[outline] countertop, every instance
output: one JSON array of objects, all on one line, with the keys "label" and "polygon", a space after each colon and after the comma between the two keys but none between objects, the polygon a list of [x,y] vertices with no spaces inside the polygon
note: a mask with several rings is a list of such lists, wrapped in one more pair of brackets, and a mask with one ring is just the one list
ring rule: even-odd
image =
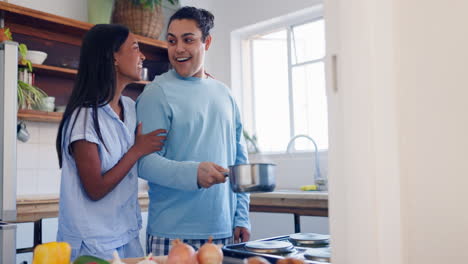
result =
[{"label": "countertop", "polygon": [[276,191],[267,193],[256,193],[251,195],[250,212],[291,213],[300,215],[315,216],[328,216],[328,193],[326,192],[291,190],[280,190],[282,189]]},{"label": "countertop", "polygon": [[[257,193],[251,194],[250,211],[255,212],[288,213],[292,213],[301,215],[322,216],[328,216],[328,194],[325,192],[290,190],[278,190],[270,193]],[[58,195],[29,195],[27,196],[19,196],[17,199],[17,222],[32,222],[44,218],[53,218],[58,216],[58,204],[59,200]],[[149,202],[147,193],[139,193],[139,201],[142,211],[147,211]]]}]

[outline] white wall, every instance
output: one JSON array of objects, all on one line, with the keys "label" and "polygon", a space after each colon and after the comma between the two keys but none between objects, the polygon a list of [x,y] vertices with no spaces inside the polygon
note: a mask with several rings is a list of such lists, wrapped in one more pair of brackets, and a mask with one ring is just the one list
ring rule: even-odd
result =
[{"label": "white wall", "polygon": [[17,5],[53,14],[70,18],[81,21],[87,21],[87,0],[31,0],[3,0],[6,2]]}]

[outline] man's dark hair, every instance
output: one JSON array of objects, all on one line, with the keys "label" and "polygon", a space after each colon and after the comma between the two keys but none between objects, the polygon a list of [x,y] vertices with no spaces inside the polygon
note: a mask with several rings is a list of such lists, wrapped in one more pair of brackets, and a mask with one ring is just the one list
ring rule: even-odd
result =
[{"label": "man's dark hair", "polygon": [[170,18],[168,24],[168,28],[173,20],[191,19],[196,21],[198,26],[202,33],[202,41],[204,42],[206,38],[210,33],[210,31],[214,26],[214,17],[212,13],[204,9],[189,6],[185,6],[177,10]]}]

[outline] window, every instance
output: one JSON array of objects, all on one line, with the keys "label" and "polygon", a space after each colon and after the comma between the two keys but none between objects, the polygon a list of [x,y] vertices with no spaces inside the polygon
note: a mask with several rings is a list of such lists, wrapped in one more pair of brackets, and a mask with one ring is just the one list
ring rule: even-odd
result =
[{"label": "window", "polygon": [[[291,25],[282,26],[266,32],[257,32],[244,37],[242,48],[243,84],[243,112],[246,131],[257,136],[259,148],[264,152],[284,152],[289,141],[294,135],[303,134],[312,137],[316,142],[319,149],[328,149],[328,142],[327,103],[325,85],[325,70],[324,66],[325,46],[324,20],[320,17],[315,20]],[[294,146],[297,151],[315,151],[312,143],[305,139],[297,139]]]}]

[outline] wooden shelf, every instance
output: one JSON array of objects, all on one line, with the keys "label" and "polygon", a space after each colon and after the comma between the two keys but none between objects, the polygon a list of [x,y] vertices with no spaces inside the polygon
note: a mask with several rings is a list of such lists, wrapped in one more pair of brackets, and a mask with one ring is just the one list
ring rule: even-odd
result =
[{"label": "wooden shelf", "polygon": [[62,77],[70,79],[75,79],[75,78],[77,74],[77,70],[75,69],[66,68],[47,65],[41,64],[33,64],[33,72],[43,74],[47,74],[55,76]]},{"label": "wooden shelf", "polygon": [[35,110],[26,110],[22,109],[18,111],[18,119],[29,121],[44,122],[58,123],[62,120],[63,113],[59,112],[47,112]]}]

